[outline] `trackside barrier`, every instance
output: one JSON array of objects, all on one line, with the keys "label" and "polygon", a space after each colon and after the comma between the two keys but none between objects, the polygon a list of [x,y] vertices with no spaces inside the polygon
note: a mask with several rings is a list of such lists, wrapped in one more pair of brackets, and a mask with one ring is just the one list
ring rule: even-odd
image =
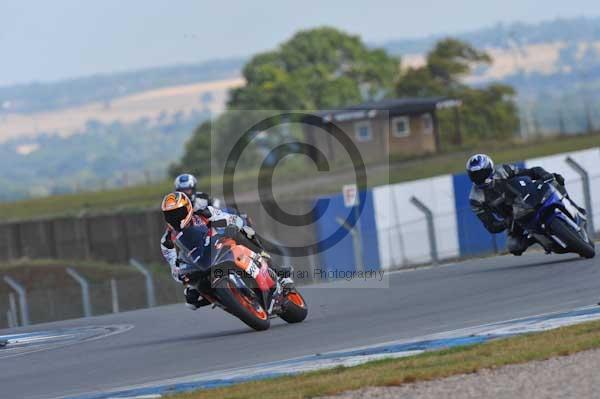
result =
[{"label": "trackside barrier", "polygon": [[112,312],[115,313],[119,313],[119,304],[118,289],[116,280],[113,277],[110,281],[111,289],[111,294]]},{"label": "trackside barrier", "polygon": [[15,293],[10,292],[9,295],[9,308],[7,311],[7,319],[9,328],[16,327],[18,326],[18,320],[17,311],[16,300],[14,294]]},{"label": "trackside barrier", "polygon": [[[346,207],[341,193],[330,196],[319,197],[314,204],[316,218],[315,222],[316,240],[320,244],[316,252],[305,258],[307,263],[312,265],[306,269],[313,270],[317,279],[322,278],[322,271],[341,271],[376,270],[380,268],[379,248],[377,228],[374,212],[374,200],[372,190],[359,191],[359,203],[363,204],[362,213],[357,212],[355,208]],[[358,236],[350,233],[351,229],[359,232],[361,238],[359,246],[356,246],[354,237]],[[361,254],[357,253],[356,249],[362,249]],[[331,241],[336,243],[331,245]],[[349,228],[353,225],[354,229]],[[343,225],[340,220],[344,221]]]},{"label": "trackside barrier", "polygon": [[591,189],[590,178],[587,170],[582,167],[579,163],[575,161],[572,157],[568,156],[564,161],[570,166],[578,173],[581,178],[583,188],[584,204],[586,211],[587,222],[588,232],[592,238],[595,236],[594,219],[594,215],[591,196]]},{"label": "trackside barrier", "polygon": [[355,267],[357,271],[364,271],[363,258],[362,242],[360,230],[360,224],[358,219],[354,226],[350,226],[343,218],[337,217],[336,220],[340,225],[349,232],[352,237],[355,263]]},{"label": "trackside barrier", "polygon": [[28,303],[27,302],[27,294],[25,288],[9,276],[4,276],[4,281],[16,292],[19,297],[19,302],[21,321],[21,326],[27,326],[30,324]]},{"label": "trackside barrier", "polygon": [[92,317],[92,309],[91,305],[89,285],[86,279],[78,273],[72,268],[67,268],[66,271],[73,279],[77,281],[81,288],[82,301],[84,314],[84,317]]},{"label": "trackside barrier", "polygon": [[[592,217],[596,223],[593,223],[597,235],[599,228],[598,222],[600,215],[600,171],[597,164],[600,160],[600,147],[595,147],[582,150],[530,159],[525,162],[525,167],[529,167],[539,166],[550,172],[561,174],[565,179],[566,187],[570,196],[579,206],[587,208],[586,191],[589,188],[589,194],[592,212],[588,212]],[[586,171],[588,178],[589,186],[584,188],[584,179],[580,172],[566,159],[568,158],[574,160],[580,167]]]},{"label": "trackside barrier", "polygon": [[16,323],[14,321],[13,314],[9,311],[11,310],[7,310],[6,314],[7,318],[7,322],[8,328],[12,328],[17,327]]},{"label": "trackside barrier", "polygon": [[132,258],[130,260],[130,264],[145,276],[147,297],[147,307],[150,308],[156,306],[156,298],[155,294],[154,285],[151,273],[149,271],[141,262],[137,260]]},{"label": "trackside barrier", "polygon": [[430,249],[431,259],[433,265],[438,264],[439,262],[435,229],[433,213],[427,206],[416,197],[412,196],[410,199],[411,203],[417,207],[420,211],[424,213],[427,223],[428,236]]}]

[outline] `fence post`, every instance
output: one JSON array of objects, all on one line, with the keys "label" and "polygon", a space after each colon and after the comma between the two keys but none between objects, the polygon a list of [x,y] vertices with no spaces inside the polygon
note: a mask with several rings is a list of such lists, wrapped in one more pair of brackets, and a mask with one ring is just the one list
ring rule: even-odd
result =
[{"label": "fence post", "polygon": [[15,293],[10,292],[9,295],[9,309],[8,311],[11,315],[12,320],[14,324],[14,327],[17,327],[19,323],[18,320],[17,311],[16,300],[14,294]]},{"label": "fence post", "polygon": [[83,242],[85,254],[85,259],[88,260],[92,258],[92,246],[89,222],[89,217],[85,215],[81,215],[78,219],[77,223],[79,231],[78,232],[78,236]]},{"label": "fence post", "polygon": [[586,210],[586,214],[587,222],[588,232],[591,237],[595,237],[595,231],[593,217],[593,213],[591,197],[590,185],[590,181],[588,172],[577,162],[569,156],[564,161],[575,170],[580,176],[582,180],[584,200],[584,205]]},{"label": "fence post", "polygon": [[[14,320],[14,317],[11,311],[9,310],[7,310],[6,315],[8,328],[13,328],[17,327],[17,325]],[[2,346],[1,344],[0,347]]]},{"label": "fence post", "polygon": [[363,257],[362,242],[359,221],[357,219],[353,227],[348,224],[346,220],[338,217],[336,221],[351,234],[353,242],[354,255],[356,264],[356,271],[364,271],[363,261]]},{"label": "fence post", "polygon": [[426,218],[431,258],[434,265],[439,263],[438,252],[437,248],[436,235],[434,223],[433,212],[422,202],[414,196],[410,197],[410,202],[421,211],[423,212]]},{"label": "fence post", "polygon": [[11,237],[12,235],[14,245],[11,245],[11,255],[10,259],[18,259],[24,256],[22,243],[21,236],[21,223],[17,222],[12,225],[12,230]]},{"label": "fence post", "polygon": [[30,324],[29,317],[29,312],[27,300],[27,296],[25,288],[9,276],[4,276],[4,281],[15,291],[16,291],[19,297],[19,304],[21,316],[21,326],[27,326]]},{"label": "fence post", "polygon": [[146,283],[147,301],[147,307],[152,307],[156,306],[155,294],[153,281],[151,273],[148,270],[141,262],[133,258],[130,259],[130,264],[134,267],[141,273],[145,276]]},{"label": "fence post", "polygon": [[77,281],[81,288],[82,300],[84,313],[84,317],[92,317],[92,311],[90,298],[89,285],[86,279],[75,271],[75,270],[71,268],[67,268],[66,271],[71,277]]},{"label": "fence post", "polygon": [[113,277],[111,280],[111,288],[112,308],[112,312],[115,313],[119,313],[119,304],[118,289],[116,280]]}]

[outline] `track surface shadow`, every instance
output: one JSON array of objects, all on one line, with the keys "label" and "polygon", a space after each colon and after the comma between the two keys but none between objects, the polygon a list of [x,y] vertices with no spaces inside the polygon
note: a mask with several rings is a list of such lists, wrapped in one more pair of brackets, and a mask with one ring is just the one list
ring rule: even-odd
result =
[{"label": "track surface shadow", "polygon": [[199,334],[191,334],[179,337],[167,339],[161,339],[141,341],[141,342],[131,344],[114,346],[109,349],[113,350],[126,349],[135,347],[158,346],[165,344],[188,342],[200,342],[212,339],[217,339],[221,338],[259,334],[268,334],[272,331],[288,327],[288,323],[273,325],[267,331],[256,331],[242,324],[241,328],[233,330],[214,332],[210,332]]},{"label": "track surface shadow", "polygon": [[572,263],[580,261],[585,261],[586,259],[577,257],[575,258],[565,258],[557,259],[546,261],[540,261],[529,263],[525,263],[508,266],[495,267],[491,268],[484,268],[466,273],[464,274],[474,274],[495,272],[508,271],[514,270],[536,268],[549,266],[553,265],[562,264]]}]

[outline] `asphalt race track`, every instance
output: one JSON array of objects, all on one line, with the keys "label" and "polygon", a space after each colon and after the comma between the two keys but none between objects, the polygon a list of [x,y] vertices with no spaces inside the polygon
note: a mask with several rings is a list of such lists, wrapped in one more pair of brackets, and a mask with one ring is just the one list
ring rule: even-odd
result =
[{"label": "asphalt race track", "polygon": [[26,331],[40,331],[82,326],[134,325],[131,329],[107,337],[50,349],[25,353],[17,356],[0,358],[0,397],[4,399],[21,398],[50,398],[124,387],[210,371],[222,370],[265,362],[413,337],[548,312],[567,310],[600,302],[600,258],[584,260],[572,255],[547,255],[533,253],[518,257],[506,256],[389,274],[389,288],[360,288],[362,282],[335,282],[301,289],[311,307],[308,319],[303,324],[289,325],[277,318],[268,332],[255,332],[220,310],[203,309],[192,312],[179,305],[34,326],[26,329],[0,331],[0,335]]}]

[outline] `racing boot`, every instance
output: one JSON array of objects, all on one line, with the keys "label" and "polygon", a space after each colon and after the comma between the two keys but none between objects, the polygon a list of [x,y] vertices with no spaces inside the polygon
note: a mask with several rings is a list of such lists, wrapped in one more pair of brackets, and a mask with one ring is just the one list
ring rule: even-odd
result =
[{"label": "racing boot", "polygon": [[292,279],[293,273],[293,267],[288,267],[281,266],[274,269],[277,274],[279,283],[282,287],[284,293],[295,291],[295,284],[293,278]]},{"label": "racing boot", "polygon": [[186,301],[186,307],[191,310],[196,310],[201,307],[206,306],[211,304],[211,302],[201,296],[199,292],[195,288],[191,287],[187,287],[184,289],[184,293]]},{"label": "racing boot", "polygon": [[586,209],[581,207],[568,197],[567,197],[571,203],[581,214],[581,215],[586,216],[587,212],[586,213]]},{"label": "racing boot", "polygon": [[292,292],[296,290],[295,284],[291,277],[286,277],[278,279],[280,284],[281,284],[284,294],[284,295],[289,292]]}]

